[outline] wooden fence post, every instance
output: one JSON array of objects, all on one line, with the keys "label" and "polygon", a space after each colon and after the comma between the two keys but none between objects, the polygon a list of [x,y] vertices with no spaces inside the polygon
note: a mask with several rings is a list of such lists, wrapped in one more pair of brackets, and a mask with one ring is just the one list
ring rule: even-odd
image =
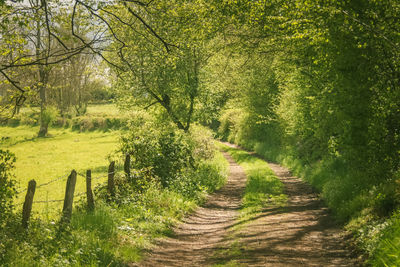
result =
[{"label": "wooden fence post", "polygon": [[86,188],[87,202],[87,206],[90,211],[94,210],[94,199],[92,190],[91,185],[91,170],[87,170],[86,175]]},{"label": "wooden fence post", "polygon": [[72,170],[71,174],[69,175],[67,180],[66,187],[64,202],[63,210],[62,219],[61,221],[65,223],[69,223],[71,218],[72,212],[73,201],[75,188],[77,176],[76,170]]},{"label": "wooden fence post", "polygon": [[113,199],[115,196],[115,184],[114,180],[115,172],[115,161],[112,161],[109,166],[108,171],[108,193]]},{"label": "wooden fence post", "polygon": [[32,207],[34,194],[35,194],[36,185],[36,181],[34,180],[30,180],[28,184],[28,187],[27,192],[25,197],[25,201],[23,206],[22,221],[22,225],[25,229],[28,227],[28,223],[30,218]]},{"label": "wooden fence post", "polygon": [[127,180],[130,180],[130,154],[127,154],[125,159],[124,166],[124,170]]}]

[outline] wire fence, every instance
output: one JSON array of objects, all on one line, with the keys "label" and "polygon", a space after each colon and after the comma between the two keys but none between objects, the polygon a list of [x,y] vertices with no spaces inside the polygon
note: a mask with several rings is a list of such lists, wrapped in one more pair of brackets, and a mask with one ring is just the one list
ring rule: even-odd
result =
[{"label": "wire fence", "polygon": [[[64,197],[63,199],[44,200],[39,200],[31,202],[34,204],[45,203],[53,203],[62,202],[64,201]],[[73,197],[80,197],[87,194],[85,193],[87,192],[81,192],[73,195],[75,196]],[[16,206],[18,206],[23,205],[25,201],[24,201],[17,203]]]},{"label": "wire fence", "polygon": [[[111,161],[106,174],[103,174],[96,177],[91,177],[91,172],[89,169],[86,174],[72,170],[70,174],[71,175],[58,177],[57,178],[38,185],[36,185],[36,181],[34,180],[29,181],[27,189],[18,191],[17,196],[25,192],[26,193],[24,202],[18,203],[17,205],[23,204],[22,215],[22,224],[24,228],[28,229],[28,224],[32,209],[32,205],[42,203],[42,204],[64,202],[62,213],[62,222],[70,222],[72,212],[74,199],[86,195],[87,197],[87,208],[91,210],[95,209],[94,195],[92,189],[92,180],[102,179],[108,177],[107,182],[107,201],[112,201],[116,196],[115,176],[120,174],[116,170],[115,161]],[[37,188],[41,188],[62,180],[66,180],[65,199],[33,200]],[[75,193],[75,189],[78,176],[86,178],[86,192]],[[125,161],[123,167],[123,172],[125,173],[125,177],[130,177],[130,156],[126,155]]]},{"label": "wire fence", "polygon": [[[67,176],[63,176],[59,177],[50,181],[44,183],[36,186],[36,189],[49,185],[58,181],[63,180],[69,177]],[[17,191],[16,194],[19,195],[27,191],[27,189],[23,189],[25,190]]]},{"label": "wire fence", "polygon": [[[118,172],[114,171],[112,172],[110,172],[106,174],[95,177],[91,177],[92,180],[103,179],[101,178],[106,178],[111,174],[118,174]],[[78,175],[82,177],[86,178],[86,174],[81,173],[77,172],[77,176]]]},{"label": "wire fence", "polygon": [[[36,186],[36,189],[47,186],[61,180],[65,180],[69,177],[67,176],[62,176],[57,178],[41,184]],[[106,178],[110,175],[112,174],[117,175],[121,174],[121,171],[119,174],[117,171],[114,171],[94,177],[91,177],[92,180],[97,180]],[[39,200],[31,202],[34,204],[39,203],[53,203],[62,202],[65,200],[63,199],[53,199],[49,200]],[[76,193],[75,192],[74,197],[78,197],[82,196],[86,194],[86,192],[79,192],[81,193]],[[16,192],[17,195],[20,195],[26,192],[27,192],[28,188]],[[77,171],[77,175],[82,176],[80,177],[86,178],[86,174],[81,173]],[[18,206],[23,205],[25,201],[24,201],[17,203],[16,206]]]}]

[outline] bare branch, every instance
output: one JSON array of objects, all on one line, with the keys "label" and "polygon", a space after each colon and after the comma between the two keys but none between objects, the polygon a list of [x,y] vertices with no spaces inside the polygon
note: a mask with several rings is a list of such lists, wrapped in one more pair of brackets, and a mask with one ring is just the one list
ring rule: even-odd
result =
[{"label": "bare branch", "polygon": [[16,88],[22,93],[26,92],[25,91],[25,90],[22,89],[18,84],[19,82],[13,80],[2,70],[0,70],[0,73],[5,77],[8,82]]},{"label": "bare branch", "polygon": [[123,4],[131,14],[139,20],[154,36],[162,42],[167,52],[170,52],[170,46],[174,46],[177,47],[174,45],[172,45],[166,42],[163,38],[158,35],[152,27],[148,24],[137,14],[125,3],[127,2],[123,2]]}]

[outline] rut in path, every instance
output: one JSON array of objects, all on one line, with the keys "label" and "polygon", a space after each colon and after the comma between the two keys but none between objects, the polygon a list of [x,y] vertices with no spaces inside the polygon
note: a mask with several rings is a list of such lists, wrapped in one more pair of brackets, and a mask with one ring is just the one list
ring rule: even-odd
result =
[{"label": "rut in path", "polygon": [[[240,244],[241,253],[237,262],[244,266],[344,266],[361,266],[359,261],[347,246],[349,242],[348,237],[335,223],[323,203],[312,190],[311,186],[294,176],[285,168],[277,164],[267,163],[284,185],[284,190],[289,199],[286,207],[268,208],[264,210],[253,219],[241,230],[235,234],[236,241]],[[229,238],[221,247],[229,247]],[[227,262],[231,259],[221,259]]]},{"label": "rut in path", "polygon": [[[270,208],[261,212],[234,235],[236,240],[240,245],[240,255],[234,258],[236,262],[244,266],[356,266],[360,264],[354,259],[346,246],[346,238],[342,231],[334,224],[327,211],[310,187],[299,179],[292,176],[288,170],[278,165],[269,163],[271,168],[285,185],[285,192],[288,196],[288,206],[281,208]],[[227,235],[236,223],[246,179],[244,172],[227,153],[223,153],[230,163],[230,172],[227,184],[221,189],[212,195],[204,206],[198,209],[174,230],[174,236],[159,241],[157,245],[138,266],[209,266],[219,262],[228,262],[233,259],[219,254],[220,258],[212,257],[218,249],[224,248],[228,249],[233,241]]]},{"label": "rut in path", "polygon": [[242,168],[231,158],[229,154],[224,152],[224,155],[229,162],[229,172],[228,180],[225,186],[211,195],[203,206],[199,208],[190,216],[183,221],[174,231],[174,237],[160,240],[156,247],[149,253],[144,261],[138,264],[138,266],[203,266],[207,265],[208,257],[213,254],[213,250],[224,238],[228,229],[232,227],[236,222],[240,207],[242,194],[245,187],[246,180],[246,176]]}]

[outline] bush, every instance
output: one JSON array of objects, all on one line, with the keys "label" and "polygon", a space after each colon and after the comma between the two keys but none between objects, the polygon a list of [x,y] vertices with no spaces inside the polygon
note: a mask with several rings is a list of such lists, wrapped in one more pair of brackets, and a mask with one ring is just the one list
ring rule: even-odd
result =
[{"label": "bush", "polygon": [[[102,130],[104,131],[112,129],[119,129],[125,127],[123,122],[127,120],[123,118],[120,118],[96,117],[88,115],[86,116],[82,116],[76,117],[71,120],[71,126],[72,130],[77,131],[82,131],[80,132],[87,131]],[[66,119],[65,126],[69,126],[70,122]]]},{"label": "bush", "polygon": [[1,213],[0,220],[0,228],[6,219],[12,212],[13,206],[13,198],[16,192],[15,187],[15,181],[12,172],[16,160],[15,156],[11,152],[2,150],[0,148],[0,215]]},{"label": "bush", "polygon": [[21,121],[21,119],[19,118],[14,117],[16,118],[11,118],[7,120],[7,125],[12,127],[16,127],[20,125]]},{"label": "bush", "polygon": [[57,127],[64,127],[67,123],[67,119],[60,117],[57,118],[57,119],[53,121],[52,126]]},{"label": "bush", "polygon": [[94,102],[99,103],[104,102],[108,102],[114,97],[111,89],[103,86],[100,87],[97,87],[90,91],[91,99]]},{"label": "bush", "polygon": [[42,119],[45,125],[50,125],[58,118],[59,114],[58,109],[52,106],[48,106],[43,112],[42,117]]},{"label": "bush", "polygon": [[152,122],[146,122],[140,127],[132,126],[128,134],[123,137],[122,142],[122,152],[131,154],[134,167],[138,169],[147,168],[152,168],[154,175],[160,177],[163,186],[167,187],[172,178],[180,175],[185,167],[188,167],[194,163],[192,155],[193,147],[185,134],[178,130],[173,129],[170,125],[164,125],[156,126],[156,124]]},{"label": "bush", "polygon": [[199,126],[194,126],[192,130],[188,133],[178,129],[172,124],[155,120],[144,113],[136,113],[133,120],[131,120],[128,133],[122,139],[122,146],[121,150],[132,155],[133,167],[137,169],[151,168],[154,176],[159,177],[163,187],[168,187],[173,179],[185,179],[188,169],[196,170],[200,161],[209,158],[213,157],[211,138],[211,132]]}]

